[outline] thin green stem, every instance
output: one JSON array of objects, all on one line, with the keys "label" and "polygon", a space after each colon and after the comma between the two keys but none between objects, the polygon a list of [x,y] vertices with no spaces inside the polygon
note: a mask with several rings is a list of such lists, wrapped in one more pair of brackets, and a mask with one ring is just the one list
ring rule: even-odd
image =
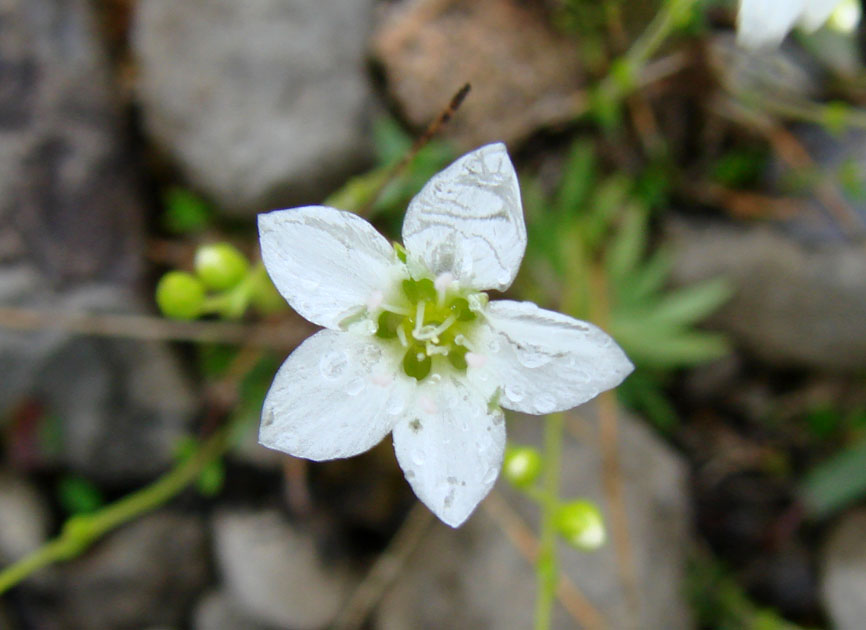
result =
[{"label": "thin green stem", "polygon": [[123,524],[157,508],[175,496],[197,479],[207,465],[225,453],[230,446],[229,435],[233,427],[229,425],[221,429],[207,440],[193,457],[183,462],[153,483],[92,514],[75,516],[67,520],[59,536],[0,572],[0,595],[37,571],[55,563],[71,559],[79,555],[103,535]]},{"label": "thin green stem", "polygon": [[556,541],[555,517],[559,501],[558,497],[564,422],[564,414],[558,413],[547,416],[545,420],[544,447],[543,455],[544,467],[541,501],[541,530],[539,540],[539,550],[536,563],[537,593],[534,629],[539,630],[549,630],[551,626],[553,607],[555,600],[558,581],[558,569],[556,555]]}]

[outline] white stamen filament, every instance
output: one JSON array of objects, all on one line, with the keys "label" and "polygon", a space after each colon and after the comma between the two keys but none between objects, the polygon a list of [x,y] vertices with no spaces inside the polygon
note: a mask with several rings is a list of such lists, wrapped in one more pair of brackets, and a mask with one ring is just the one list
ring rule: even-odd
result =
[{"label": "white stamen filament", "polygon": [[444,346],[439,346],[429,340],[426,344],[426,352],[429,357],[436,354],[446,355],[450,352],[450,347]]},{"label": "white stamen filament", "polygon": [[417,339],[421,339],[421,333],[423,326],[424,320],[424,316],[426,304],[424,301],[419,301],[416,308],[416,318],[415,327],[413,332],[413,336]]},{"label": "white stamen filament", "polygon": [[408,347],[409,344],[406,335],[405,331],[402,325],[397,327],[396,332],[400,342],[403,347]]},{"label": "white stamen filament", "polygon": [[434,335],[439,336],[449,328],[453,323],[457,321],[457,317],[455,314],[451,314],[444,322],[434,329]]},{"label": "white stamen filament", "polygon": [[410,315],[411,311],[403,307],[393,305],[389,303],[382,303],[382,309],[405,317]]}]

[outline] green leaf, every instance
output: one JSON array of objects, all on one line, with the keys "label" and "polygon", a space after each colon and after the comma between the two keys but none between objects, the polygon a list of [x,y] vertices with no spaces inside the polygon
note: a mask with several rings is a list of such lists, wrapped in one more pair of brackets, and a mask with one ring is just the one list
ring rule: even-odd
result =
[{"label": "green leaf", "polygon": [[615,283],[617,302],[627,307],[634,307],[647,304],[664,286],[670,274],[673,264],[673,258],[667,251],[659,249],[650,258],[639,265],[630,273]]},{"label": "green leaf", "polygon": [[174,187],[167,190],[163,196],[164,212],[161,218],[161,222],[164,229],[173,234],[187,234],[204,230],[210,223],[212,219],[212,212],[209,205],[201,198],[190,191],[179,187]]},{"label": "green leaf", "polygon": [[800,490],[808,514],[814,518],[824,518],[866,496],[866,439],[863,439],[819,465],[807,474],[801,483]]},{"label": "green leaf", "polygon": [[703,319],[716,310],[732,296],[733,291],[729,283],[724,278],[715,278],[698,284],[680,288],[665,294],[648,315],[654,323],[671,326],[693,324]]},{"label": "green leaf", "polygon": [[595,179],[596,163],[594,147],[590,141],[578,140],[572,146],[561,177],[559,188],[553,202],[554,211],[563,216],[576,216],[587,201]]},{"label": "green leaf", "polygon": [[59,503],[67,514],[74,515],[92,513],[101,507],[104,503],[103,495],[95,485],[82,477],[76,476],[66,476],[60,479],[57,488],[57,495]]},{"label": "green leaf", "polygon": [[612,334],[636,365],[662,369],[672,369],[691,366],[723,357],[730,351],[725,337],[719,334],[690,330],[667,329],[643,325],[638,321],[625,322],[621,319],[613,318],[611,324]]},{"label": "green leaf", "polygon": [[624,277],[635,268],[644,253],[648,237],[647,215],[641,208],[635,205],[630,205],[623,214],[622,223],[613,238],[607,249],[606,264],[608,272],[614,282]]},{"label": "green leaf", "polygon": [[639,412],[652,422],[658,429],[666,433],[674,430],[679,425],[679,416],[657,380],[650,375],[645,369],[638,369],[633,373],[618,387],[617,394],[625,405]]}]

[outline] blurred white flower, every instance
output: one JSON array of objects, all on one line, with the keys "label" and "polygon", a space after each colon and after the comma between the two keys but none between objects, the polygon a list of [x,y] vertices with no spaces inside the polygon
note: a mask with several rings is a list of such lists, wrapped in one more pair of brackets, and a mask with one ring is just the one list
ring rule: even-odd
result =
[{"label": "blurred white flower", "polygon": [[325,328],[302,343],[281,366],[265,400],[259,437],[261,444],[305,459],[324,460],[352,456],[368,450],[392,431],[397,460],[418,497],[445,523],[456,527],[464,521],[493,486],[501,466],[506,438],[502,407],[534,415],[570,409],[619,384],[634,367],[610,337],[594,325],[523,302],[505,300],[488,302],[484,289],[507,290],[516,276],[527,242],[517,178],[504,145],[494,143],[467,154],[430,180],[409,205],[402,230],[405,247],[392,245],[361,217],[331,207],[313,206],[276,211],[258,216],[263,261],[276,287],[300,315]]},{"label": "blurred white flower", "polygon": [[744,47],[755,48],[778,46],[790,30],[797,25],[809,31],[817,30],[828,20],[836,8],[847,0],[740,0],[737,22],[738,30],[738,40]]}]

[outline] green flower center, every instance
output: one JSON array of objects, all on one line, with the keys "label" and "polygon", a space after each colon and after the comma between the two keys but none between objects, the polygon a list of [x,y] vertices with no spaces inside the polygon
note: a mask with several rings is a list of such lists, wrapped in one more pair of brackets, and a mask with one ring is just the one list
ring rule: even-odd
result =
[{"label": "green flower center", "polygon": [[486,294],[462,290],[447,277],[435,282],[432,278],[404,279],[383,304],[376,320],[376,336],[385,340],[392,340],[403,351],[402,368],[406,374],[420,381],[447,364],[458,371],[465,372],[467,365],[466,355],[470,350],[472,333],[478,322],[477,310],[486,302]]}]

